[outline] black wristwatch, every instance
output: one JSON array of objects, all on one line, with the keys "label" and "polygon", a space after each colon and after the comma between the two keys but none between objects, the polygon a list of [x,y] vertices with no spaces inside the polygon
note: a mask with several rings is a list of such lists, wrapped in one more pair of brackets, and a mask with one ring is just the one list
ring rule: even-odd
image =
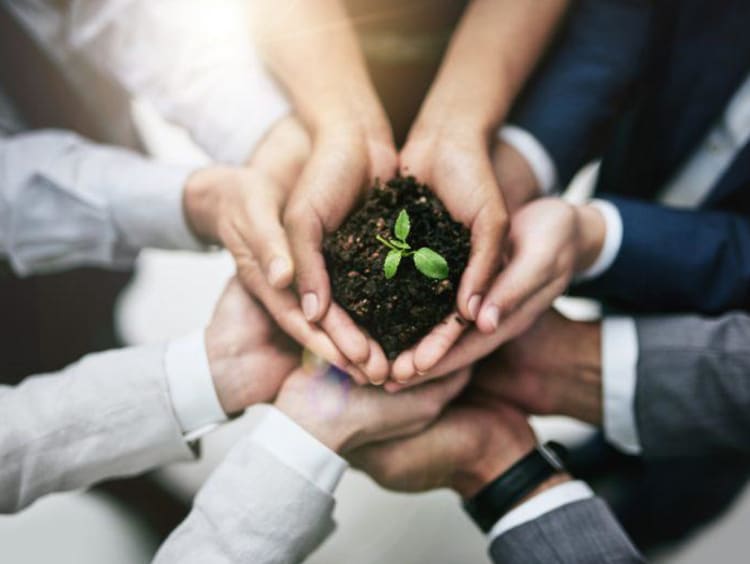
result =
[{"label": "black wristwatch", "polygon": [[563,445],[551,441],[537,447],[477,493],[474,497],[464,503],[464,507],[475,522],[485,533],[489,532],[496,522],[512,508],[520,500],[553,475],[557,473],[565,472],[564,460],[567,456],[567,451]]}]

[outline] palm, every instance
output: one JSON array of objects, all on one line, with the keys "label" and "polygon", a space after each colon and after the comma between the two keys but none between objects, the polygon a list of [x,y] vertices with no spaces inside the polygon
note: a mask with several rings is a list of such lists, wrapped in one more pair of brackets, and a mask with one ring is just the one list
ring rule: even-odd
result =
[{"label": "palm", "polygon": [[274,398],[284,380],[299,362],[300,353],[293,343],[271,320],[261,306],[246,293],[237,280],[233,279],[228,285],[217,306],[210,326],[206,333],[207,349],[214,352],[216,359],[212,364],[214,374],[226,375],[224,383],[229,401],[235,409],[228,408],[228,412],[237,411],[254,403],[269,401]]}]

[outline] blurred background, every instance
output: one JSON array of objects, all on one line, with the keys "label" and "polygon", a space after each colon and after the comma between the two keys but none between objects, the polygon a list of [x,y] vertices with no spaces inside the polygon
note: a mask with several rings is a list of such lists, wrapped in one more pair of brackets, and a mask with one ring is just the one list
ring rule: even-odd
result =
[{"label": "blurred background", "polygon": [[[0,315],[11,320],[0,327],[0,371],[18,380],[27,374],[56,369],[93,350],[165,340],[206,325],[215,301],[234,267],[224,252],[201,255],[149,251],[141,254],[134,273],[104,273],[85,270],[21,282],[0,276]],[[56,495],[42,501],[16,517],[0,517],[0,560],[4,563],[34,563],[38,562],[135,564],[149,561],[160,541],[183,517],[195,492],[232,443],[250,429],[263,407],[257,408],[203,439],[203,456],[199,462],[168,467],[144,478],[108,483],[90,492]],[[183,131],[165,122],[145,101],[131,99],[82,61],[69,57],[62,73],[50,62],[63,54],[43,50],[19,30],[18,23],[0,6],[0,75],[29,123],[36,127],[67,127],[93,138],[137,148],[166,161],[200,166],[208,159]],[[485,539],[463,513],[454,494],[442,491],[419,495],[401,495],[383,491],[364,475],[349,471],[337,492],[337,531],[308,561],[314,564],[346,562],[370,563],[427,563],[487,562]],[[465,2],[455,0],[401,1],[348,0],[377,88],[390,114],[397,138],[401,142],[436,71],[437,65]],[[730,564],[748,561],[740,547],[750,519],[750,496],[746,492],[723,517],[657,556],[656,561],[665,564],[696,564],[712,561]],[[540,436],[574,444],[592,432],[586,426],[563,418],[538,418],[533,422]],[[567,313],[578,318],[598,315],[595,305],[569,300],[559,305]],[[584,197],[596,168],[591,166],[575,180],[571,197]],[[85,76],[91,87],[84,90],[73,87],[71,76]]]}]

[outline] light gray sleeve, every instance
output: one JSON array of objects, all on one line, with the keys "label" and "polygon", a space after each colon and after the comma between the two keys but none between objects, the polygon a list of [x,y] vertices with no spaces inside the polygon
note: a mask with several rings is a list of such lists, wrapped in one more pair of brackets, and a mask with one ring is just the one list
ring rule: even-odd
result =
[{"label": "light gray sleeve", "polygon": [[227,564],[234,563],[273,564],[298,563],[318,547],[334,528],[332,516],[334,500],[330,494],[324,492],[247,437],[237,444],[197,494],[192,511],[186,519],[170,536],[160,549],[154,561],[157,564],[182,563],[189,564]]},{"label": "light gray sleeve", "polygon": [[163,364],[164,346],[145,346],[90,355],[57,373],[30,377],[16,387],[0,386],[0,513],[12,513],[20,510],[46,494],[86,487],[106,478],[134,475],[163,464],[192,458],[193,454],[183,437],[171,407]]},{"label": "light gray sleeve", "polygon": [[0,139],[0,257],[5,255],[18,275],[55,271],[83,265],[92,265],[112,268],[129,267],[140,250],[145,247],[198,250],[203,248],[189,230],[183,211],[182,194],[190,170],[156,163],[129,151],[91,143],[72,133],[60,131],[40,131]]},{"label": "light gray sleeve", "polygon": [[733,313],[716,319],[688,316],[641,318],[636,320],[639,345],[635,407],[636,420],[644,457],[700,456],[723,452],[750,454],[750,319],[748,315]]},{"label": "light gray sleeve", "polygon": [[605,503],[599,497],[572,503],[512,529],[495,539],[490,548],[491,558],[498,564],[627,564],[644,562],[643,558],[627,536]]}]

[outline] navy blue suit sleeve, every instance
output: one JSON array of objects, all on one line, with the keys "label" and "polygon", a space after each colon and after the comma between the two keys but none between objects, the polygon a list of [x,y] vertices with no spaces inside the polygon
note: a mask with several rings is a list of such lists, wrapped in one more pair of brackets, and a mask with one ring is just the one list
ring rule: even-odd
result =
[{"label": "navy blue suit sleeve", "polygon": [[643,66],[644,54],[651,34],[652,0],[580,0],[575,3],[548,54],[518,100],[508,121],[530,132],[546,149],[555,163],[561,185],[565,186],[582,166],[602,153],[604,142],[629,99]]},{"label": "navy blue suit sleeve", "polygon": [[719,314],[729,310],[750,308],[750,217],[723,211],[705,210],[681,210],[643,201],[605,195],[600,195],[618,208],[623,222],[623,238],[620,250],[612,266],[597,279],[575,286],[572,291],[576,294],[600,299],[612,305],[635,311],[648,312],[696,312],[706,314]]}]

